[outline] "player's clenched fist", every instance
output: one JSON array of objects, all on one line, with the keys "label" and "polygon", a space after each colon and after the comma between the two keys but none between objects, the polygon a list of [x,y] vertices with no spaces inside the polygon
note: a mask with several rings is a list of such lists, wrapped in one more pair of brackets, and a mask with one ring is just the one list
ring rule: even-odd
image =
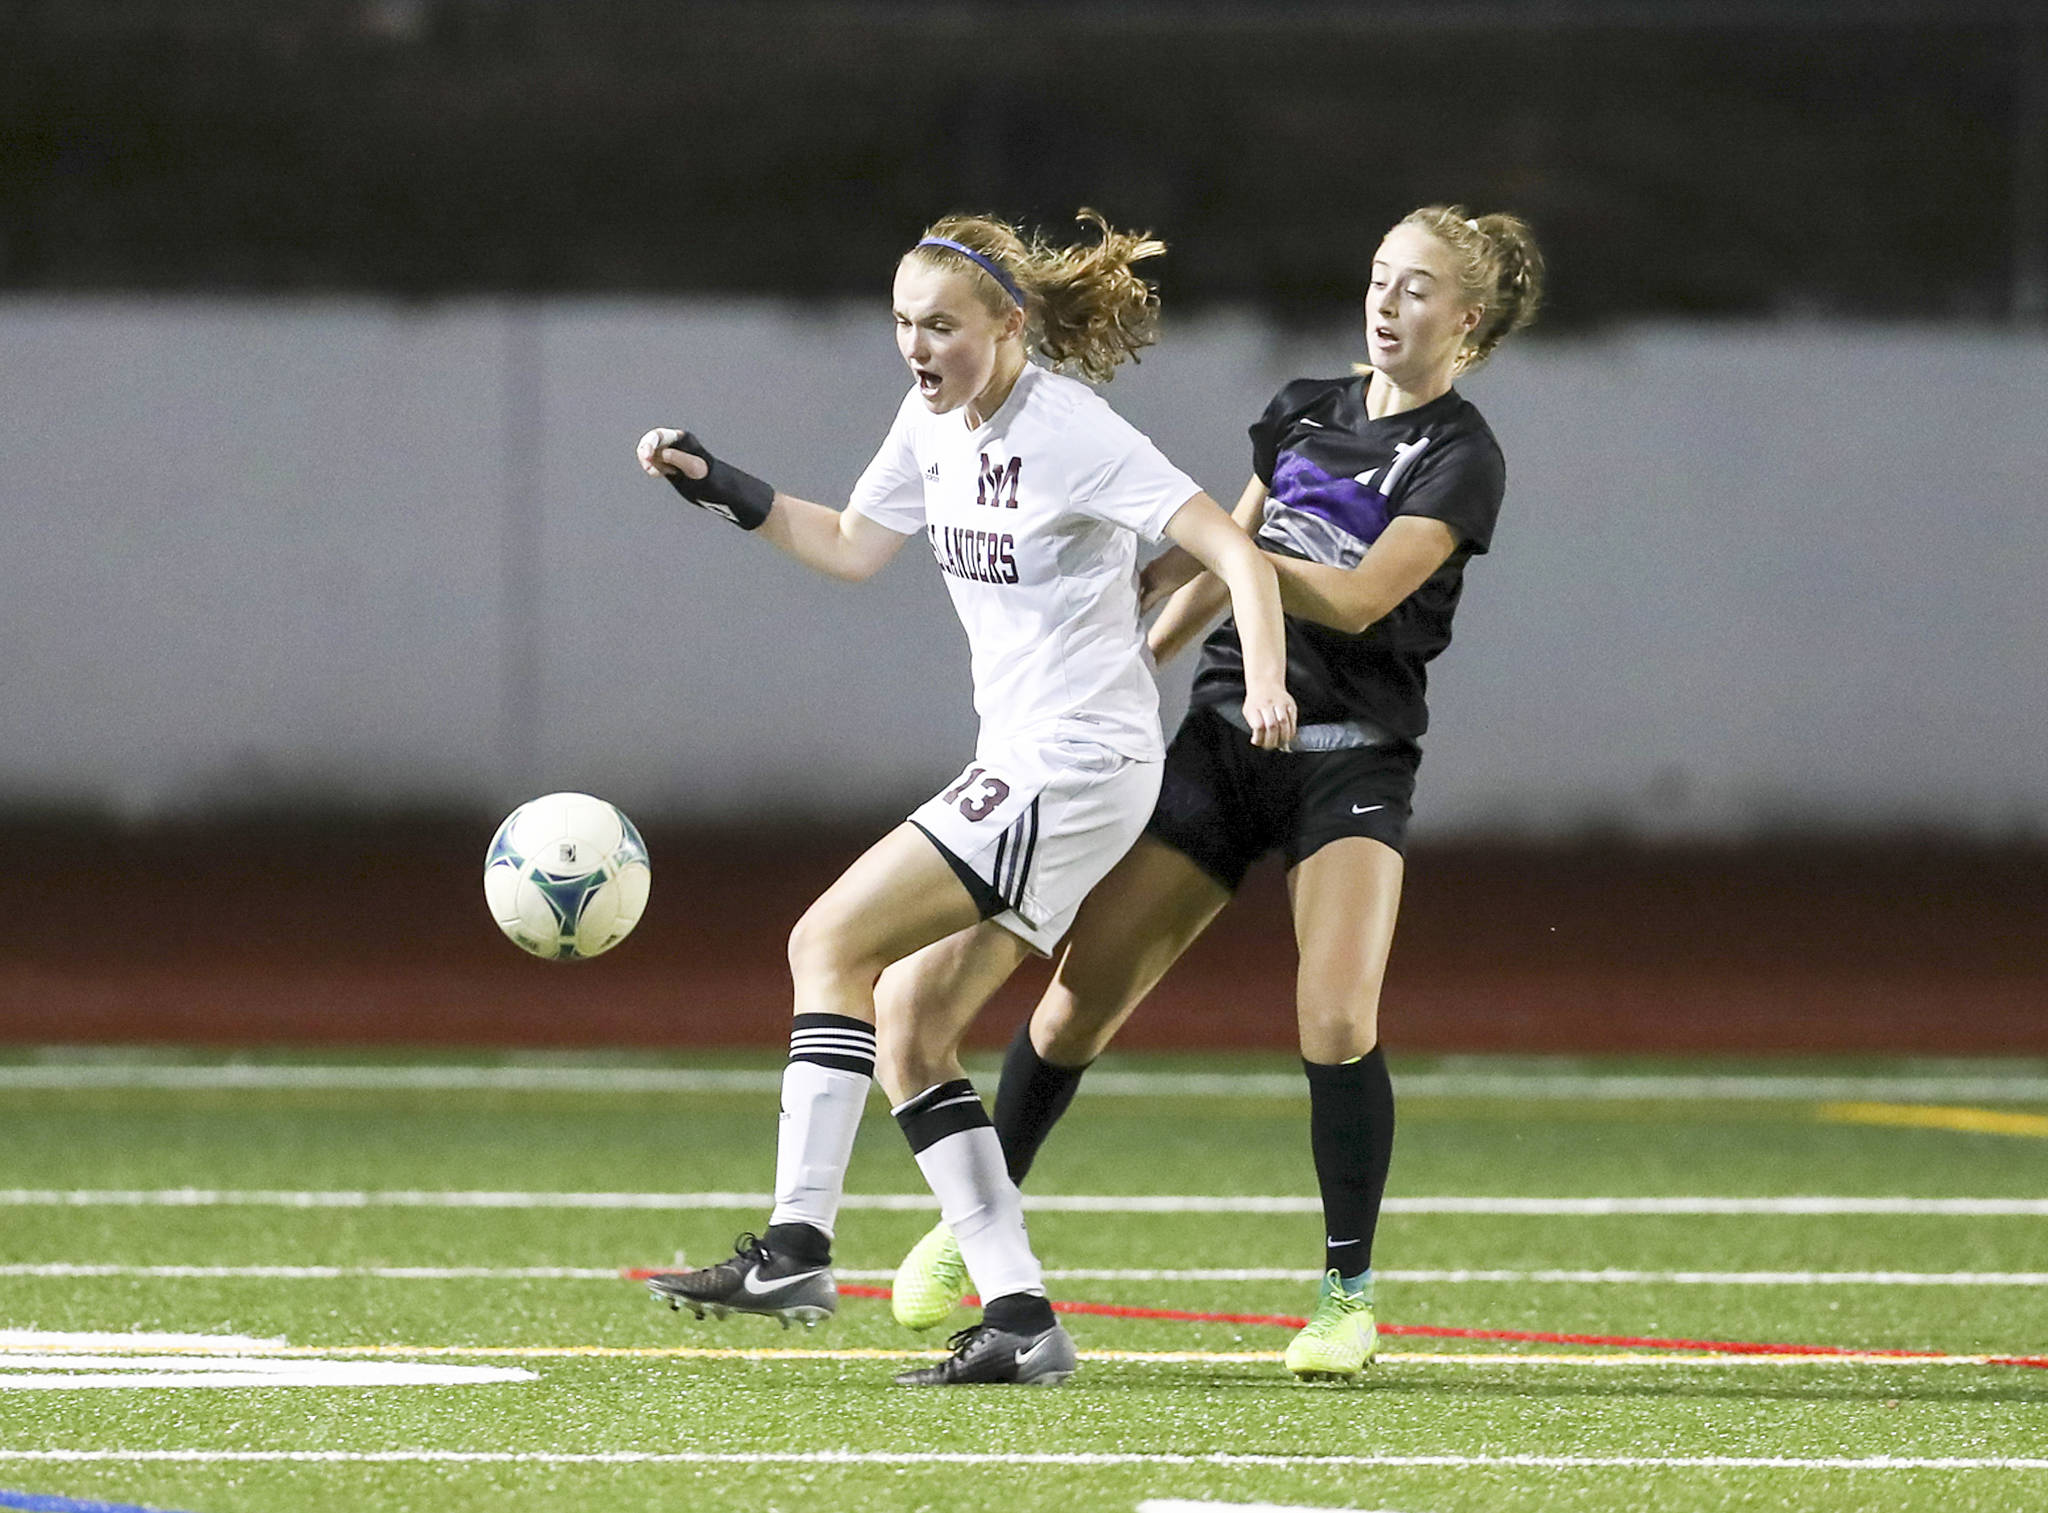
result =
[{"label": "player's clenched fist", "polygon": [[700,479],[706,475],[707,465],[703,459],[691,453],[676,449],[685,433],[676,429],[657,427],[645,433],[638,444],[637,455],[643,470],[653,477],[666,477],[681,471],[687,478]]},{"label": "player's clenched fist", "polygon": [[1295,700],[1283,690],[1277,694],[1260,695],[1249,692],[1243,706],[1243,712],[1254,747],[1266,750],[1285,750],[1293,740],[1298,728],[1298,710]]},{"label": "player's clenched fist", "polygon": [[764,481],[712,455],[702,442],[688,432],[659,426],[643,434],[635,452],[644,472],[667,482],[681,497],[751,532],[764,523],[772,509],[776,490]]}]

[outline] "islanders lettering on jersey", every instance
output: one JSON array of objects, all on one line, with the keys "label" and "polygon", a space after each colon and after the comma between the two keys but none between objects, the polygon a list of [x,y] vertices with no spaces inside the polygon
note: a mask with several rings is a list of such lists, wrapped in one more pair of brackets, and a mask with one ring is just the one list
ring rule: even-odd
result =
[{"label": "islanders lettering on jersey", "polygon": [[1015,538],[1011,533],[929,524],[927,531],[937,565],[948,575],[985,583],[1014,585],[1020,581],[1015,558]]}]

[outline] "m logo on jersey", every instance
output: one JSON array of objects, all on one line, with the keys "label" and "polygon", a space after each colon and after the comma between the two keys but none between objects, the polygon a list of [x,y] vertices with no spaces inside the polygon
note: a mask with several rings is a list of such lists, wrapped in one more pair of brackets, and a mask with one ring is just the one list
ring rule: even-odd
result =
[{"label": "m logo on jersey", "polygon": [[1018,509],[1018,495],[1021,473],[1021,457],[1013,457],[1005,464],[993,464],[987,452],[980,453],[980,474],[977,504],[984,507]]}]

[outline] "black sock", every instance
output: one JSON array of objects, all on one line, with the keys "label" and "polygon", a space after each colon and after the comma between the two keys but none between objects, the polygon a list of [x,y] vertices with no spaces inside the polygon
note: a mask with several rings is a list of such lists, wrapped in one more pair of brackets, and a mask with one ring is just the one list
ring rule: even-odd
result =
[{"label": "black sock", "polygon": [[1072,1100],[1086,1067],[1070,1068],[1057,1066],[1042,1059],[1032,1044],[1028,1019],[1018,1030],[1005,1054],[992,1117],[1011,1180],[1021,1186],[1039,1149]]},{"label": "black sock", "polygon": [[1015,1334],[1035,1335],[1053,1327],[1056,1319],[1049,1301],[1041,1295],[1020,1292],[989,1300],[984,1304],[983,1319],[985,1323]]},{"label": "black sock", "polygon": [[777,1259],[798,1263],[799,1269],[828,1264],[830,1260],[831,1241],[823,1232],[808,1224],[793,1222],[769,1226],[761,1237],[762,1242]]},{"label": "black sock", "polygon": [[1391,1081],[1381,1049],[1376,1046],[1368,1055],[1335,1066],[1304,1061],[1311,1097],[1311,1141],[1327,1227],[1325,1267],[1348,1279],[1370,1269],[1374,1236],[1386,1185],[1394,1133],[1394,1102]]}]

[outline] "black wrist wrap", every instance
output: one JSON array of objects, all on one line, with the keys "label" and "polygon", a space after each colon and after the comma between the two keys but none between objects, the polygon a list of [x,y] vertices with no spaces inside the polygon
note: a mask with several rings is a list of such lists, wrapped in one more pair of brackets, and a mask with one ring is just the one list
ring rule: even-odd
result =
[{"label": "black wrist wrap", "polygon": [[756,530],[769,516],[776,490],[761,479],[713,457],[692,433],[685,432],[672,448],[695,455],[708,465],[707,476],[693,481],[679,472],[665,474],[670,485],[685,499],[726,518],[746,531]]}]

